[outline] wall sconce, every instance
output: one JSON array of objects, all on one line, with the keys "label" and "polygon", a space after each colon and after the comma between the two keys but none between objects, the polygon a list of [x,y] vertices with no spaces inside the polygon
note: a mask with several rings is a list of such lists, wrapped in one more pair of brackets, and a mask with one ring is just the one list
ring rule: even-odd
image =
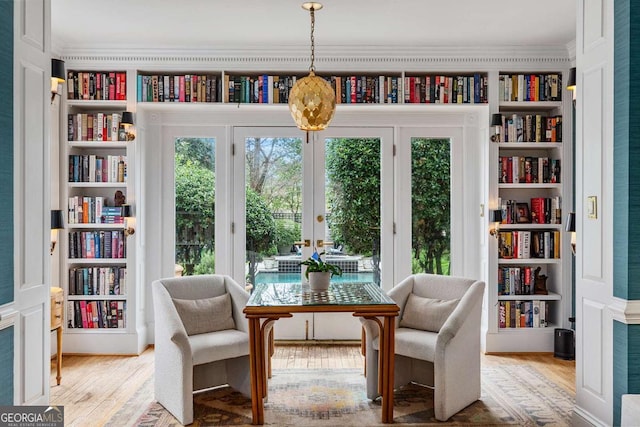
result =
[{"label": "wall sconce", "polygon": [[576,100],[576,68],[574,67],[570,69],[568,78],[566,86],[566,89],[572,91],[572,99],[575,104]]},{"label": "wall sconce", "polygon": [[124,141],[131,141],[135,139],[135,134],[130,131],[130,127],[134,125],[134,121],[133,112],[126,111],[122,113],[121,121],[124,131]]},{"label": "wall sconce", "polygon": [[494,224],[492,228],[491,228],[489,232],[493,236],[497,239],[499,234],[499,225],[502,221],[503,219],[502,214],[502,210],[491,210],[490,213],[490,222]]},{"label": "wall sconce", "polygon": [[59,85],[65,82],[65,65],[64,61],[57,59],[52,58],[51,61],[51,104],[53,104],[55,97],[59,90]]},{"label": "wall sconce", "polygon": [[492,135],[491,140],[494,142],[501,142],[501,132],[503,124],[502,121],[502,115],[498,113],[494,114],[492,114],[491,119],[491,126],[494,127],[494,135]]},{"label": "wall sconce", "polygon": [[576,253],[576,237],[575,218],[575,214],[574,212],[570,212],[567,217],[567,219],[565,231],[571,233],[571,247],[573,255],[577,254]]},{"label": "wall sconce", "polygon": [[58,230],[63,229],[64,227],[62,210],[51,210],[51,236],[50,251],[50,255],[53,255],[54,250],[57,242],[58,234]]},{"label": "wall sconce", "polygon": [[124,218],[124,235],[127,237],[135,233],[135,217],[134,219],[131,205],[125,204],[122,207],[122,215]]}]

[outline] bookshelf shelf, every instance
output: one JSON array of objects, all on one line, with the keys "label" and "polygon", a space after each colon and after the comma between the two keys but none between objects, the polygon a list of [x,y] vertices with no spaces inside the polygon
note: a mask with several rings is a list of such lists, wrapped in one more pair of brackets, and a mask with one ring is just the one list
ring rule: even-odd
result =
[{"label": "bookshelf shelf", "polygon": [[554,230],[562,230],[562,224],[535,224],[527,223],[525,224],[501,224],[500,229],[504,231],[507,230],[536,230],[540,229],[545,230],[553,229]]},{"label": "bookshelf shelf", "polygon": [[507,183],[503,183],[499,184],[499,189],[554,189],[558,190],[562,188],[561,184],[545,183],[521,183],[517,184]]},{"label": "bookshelf shelf", "polygon": [[517,258],[513,259],[499,258],[498,260],[498,264],[503,265],[532,265],[553,264],[551,265],[561,264],[561,260],[553,258]]},{"label": "bookshelf shelf", "polygon": [[528,294],[526,295],[498,295],[498,300],[502,301],[511,300],[509,301],[518,300],[537,300],[554,301],[561,300],[561,295],[556,293],[551,292],[547,295]]},{"label": "bookshelf shelf", "polygon": [[123,258],[68,258],[68,264],[71,265],[97,265],[95,266],[102,265],[106,266],[109,265],[123,265],[127,263],[127,259]]},{"label": "bookshelf shelf", "polygon": [[68,141],[69,148],[80,148],[103,149],[122,149],[127,147],[130,142],[122,141]]},{"label": "bookshelf shelf", "polygon": [[74,301],[87,300],[98,300],[102,301],[111,300],[115,300],[126,301],[127,297],[126,295],[68,295],[68,300]]},{"label": "bookshelf shelf", "polygon": [[523,110],[530,111],[542,111],[552,109],[558,109],[562,108],[562,101],[500,101],[499,106],[500,110],[504,112],[517,111]]},{"label": "bookshelf shelf", "polygon": [[69,189],[86,188],[101,188],[105,189],[114,188],[123,188],[127,186],[127,182],[69,182],[68,185]]},{"label": "bookshelf shelf", "polygon": [[[485,341],[485,352],[553,351],[553,329],[567,324],[570,313],[571,254],[564,228],[563,208],[571,203],[571,154],[570,117],[565,114],[566,110],[562,90],[562,71],[547,73],[534,73],[528,74],[500,73],[497,88],[498,112],[502,117],[502,126],[498,142],[489,141],[492,162],[488,172],[496,175],[489,180],[494,185],[490,192],[497,202],[496,208],[501,209],[503,218],[495,245],[489,245],[492,270],[489,275],[489,324]],[[544,283],[549,295],[529,294],[535,285],[536,276]],[[544,309],[546,315],[537,319],[533,313]],[[505,254],[513,254],[515,258],[501,258]]]},{"label": "bookshelf shelf", "polygon": [[72,223],[67,225],[67,229],[79,229],[102,230],[120,230],[124,229],[124,224],[120,223],[119,224],[97,223]]},{"label": "bookshelf shelf", "polygon": [[563,145],[559,142],[502,142],[497,144],[499,149],[512,149],[516,150],[531,149],[539,149],[546,150],[554,148],[557,149],[562,149]]},{"label": "bookshelf shelf", "polygon": [[96,109],[104,108],[113,109],[120,109],[124,110],[127,106],[127,100],[88,100],[72,99],[68,99],[66,102],[68,108],[76,107]]}]

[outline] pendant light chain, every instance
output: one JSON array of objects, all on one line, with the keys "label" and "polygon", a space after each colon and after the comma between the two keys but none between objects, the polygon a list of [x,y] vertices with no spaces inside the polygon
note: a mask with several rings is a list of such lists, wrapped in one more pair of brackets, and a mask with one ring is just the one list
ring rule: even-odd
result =
[{"label": "pendant light chain", "polygon": [[315,54],[314,32],[315,26],[315,17],[314,8],[312,7],[310,8],[311,22],[311,31],[310,35],[311,45],[311,58],[310,56],[311,61],[310,70],[311,72],[315,72],[315,68],[314,64]]},{"label": "pendant light chain", "polygon": [[289,93],[288,103],[291,114],[298,128],[307,132],[305,141],[310,142],[314,137],[308,133],[326,129],[334,114],[336,102],[335,91],[326,79],[315,74],[315,11],[322,9],[322,4],[317,2],[306,2],[302,4],[302,8],[310,12],[311,23],[310,34],[311,49],[309,75],[305,77],[298,78]]}]

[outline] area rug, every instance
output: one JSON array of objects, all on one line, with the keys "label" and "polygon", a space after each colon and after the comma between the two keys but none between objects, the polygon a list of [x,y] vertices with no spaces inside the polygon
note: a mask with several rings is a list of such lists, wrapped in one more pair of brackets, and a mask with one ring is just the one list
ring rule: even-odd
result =
[{"label": "area rug", "polygon": [[[482,368],[482,398],[454,416],[447,423],[439,422],[434,418],[432,389],[409,384],[394,393],[394,423],[402,425],[516,426],[569,426],[574,404],[573,396],[561,387],[549,381],[534,368],[522,364]],[[382,426],[380,401],[372,402],[365,397],[365,381],[361,370],[344,369],[340,370],[276,370],[270,380],[268,401],[265,405],[265,425],[280,426]],[[194,426],[251,426],[251,401],[227,386],[197,394],[194,398]],[[172,415],[156,402],[152,402],[143,410],[139,399],[149,399],[149,391],[153,386],[150,381],[139,391],[140,396],[132,398],[131,402],[112,418],[108,425],[119,426],[163,427],[180,425]]]}]

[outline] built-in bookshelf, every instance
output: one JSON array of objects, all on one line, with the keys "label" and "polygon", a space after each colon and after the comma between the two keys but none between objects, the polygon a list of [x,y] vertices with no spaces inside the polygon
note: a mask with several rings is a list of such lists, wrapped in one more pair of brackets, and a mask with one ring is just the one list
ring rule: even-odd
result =
[{"label": "built-in bookshelf", "polygon": [[[137,76],[136,95],[137,102],[171,103],[199,103],[274,104],[287,104],[289,92],[296,82],[307,74],[259,73],[192,72],[187,74],[146,72],[140,71]],[[334,90],[337,104],[479,104],[488,102],[488,80],[487,73],[449,74],[414,73],[408,74],[352,73],[354,74],[317,74],[328,81]]]},{"label": "built-in bookshelf", "polygon": [[136,353],[137,349],[132,334],[130,308],[132,295],[129,272],[131,251],[135,250],[126,231],[124,206],[128,203],[133,188],[129,178],[133,141],[122,123],[122,113],[127,110],[127,72],[103,70],[69,70],[67,76],[67,99],[62,103],[66,125],[61,132],[61,168],[65,182],[60,191],[61,202],[66,208],[66,230],[63,248],[65,255],[62,270],[66,308],[64,353]]},{"label": "built-in bookshelf", "polygon": [[566,309],[570,294],[570,252],[563,229],[563,205],[570,199],[571,191],[565,180],[572,167],[567,145],[563,140],[563,125],[562,72],[547,73],[500,73],[498,81],[498,110],[502,125],[494,133],[492,144],[497,147],[491,169],[496,175],[489,181],[497,183],[495,190],[497,204],[494,209],[500,210],[502,219],[495,234],[495,254],[490,258],[495,260],[490,275],[489,333],[487,339],[487,351],[553,351],[553,328],[564,327],[570,314]]}]

